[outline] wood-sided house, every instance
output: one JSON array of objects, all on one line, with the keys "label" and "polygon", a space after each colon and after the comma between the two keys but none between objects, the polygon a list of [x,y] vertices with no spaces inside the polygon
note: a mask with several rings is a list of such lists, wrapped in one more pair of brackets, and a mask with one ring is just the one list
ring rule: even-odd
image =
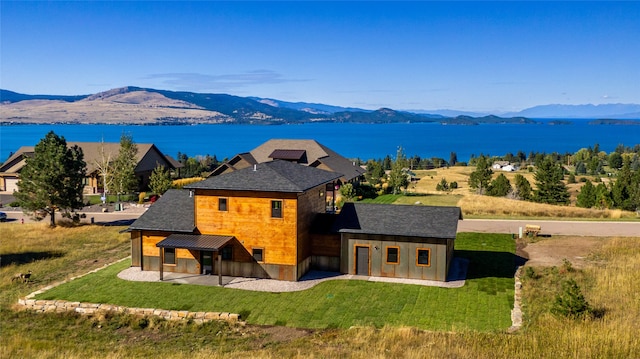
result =
[{"label": "wood-sided house", "polygon": [[[68,147],[72,147],[76,145],[82,149],[87,169],[87,176],[84,183],[84,194],[94,194],[103,192],[102,188],[103,184],[97,169],[97,163],[102,160],[103,152],[105,157],[113,160],[117,157],[120,147],[120,143],[84,142],[67,142]],[[136,157],[137,162],[135,169],[135,174],[138,179],[139,190],[145,190],[148,185],[150,176],[154,169],[159,165],[171,170],[174,170],[182,164],[165,155],[153,144],[136,144],[138,151]],[[26,163],[26,159],[33,156],[35,147],[31,146],[22,146],[0,166],[0,192],[12,193],[18,190],[17,183],[19,179],[19,173]]]},{"label": "wood-sided house", "polygon": [[132,265],[147,270],[163,271],[265,278],[294,281],[299,279],[311,268],[354,274],[438,280],[445,280],[453,255],[453,247],[460,210],[454,207],[443,207],[346,204],[339,215],[325,213],[326,188],[340,179],[341,174],[281,160],[274,160],[209,178],[188,186],[183,190],[170,190],[144,214],[130,226],[132,245]]},{"label": "wood-sided house", "polygon": [[327,147],[314,140],[280,139],[272,139],[255,148],[249,152],[237,154],[228,161],[224,163],[214,170],[211,175],[214,176],[235,171],[239,169],[250,167],[256,164],[277,160],[284,160],[306,166],[318,168],[334,172],[342,174],[338,183],[359,182],[363,177],[366,171],[354,162],[344,157]]}]

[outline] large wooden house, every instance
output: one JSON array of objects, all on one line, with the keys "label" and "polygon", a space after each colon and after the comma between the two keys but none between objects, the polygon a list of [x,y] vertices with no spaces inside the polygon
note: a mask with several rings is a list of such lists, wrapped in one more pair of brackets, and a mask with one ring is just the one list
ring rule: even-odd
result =
[{"label": "large wooden house", "polygon": [[[103,184],[96,164],[104,157],[113,160],[117,157],[120,147],[120,143],[86,142],[67,142],[68,147],[77,146],[82,149],[87,169],[87,176],[84,181],[84,194],[94,194],[103,192]],[[144,191],[148,186],[150,175],[158,165],[173,170],[182,166],[180,163],[165,155],[153,144],[136,144],[138,151],[136,155],[136,164],[134,172],[138,181],[138,190]],[[10,194],[17,190],[20,172],[26,163],[26,159],[34,156],[35,146],[22,146],[0,166],[0,191]]]},{"label": "large wooden house", "polygon": [[209,178],[180,190],[170,190],[144,214],[130,226],[132,245],[132,265],[145,270],[164,271],[278,279],[293,281],[300,279],[311,268],[352,274],[438,280],[446,280],[453,253],[453,247],[460,211],[457,207],[404,206],[347,203],[338,215],[325,212],[326,190],[339,180],[341,174],[282,160],[273,160]]}]

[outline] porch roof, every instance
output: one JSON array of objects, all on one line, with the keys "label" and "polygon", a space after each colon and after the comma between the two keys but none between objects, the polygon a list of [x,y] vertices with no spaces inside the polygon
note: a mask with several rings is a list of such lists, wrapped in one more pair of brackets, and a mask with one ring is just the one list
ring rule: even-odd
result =
[{"label": "porch roof", "polygon": [[175,232],[156,244],[157,247],[166,248],[177,248],[195,250],[203,250],[218,251],[231,240],[235,237],[231,236],[209,235],[180,234]]}]

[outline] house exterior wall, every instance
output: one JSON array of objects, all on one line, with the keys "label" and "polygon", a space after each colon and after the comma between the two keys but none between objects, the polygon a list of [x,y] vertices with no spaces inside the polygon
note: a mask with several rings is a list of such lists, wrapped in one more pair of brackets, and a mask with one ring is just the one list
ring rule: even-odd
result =
[{"label": "house exterior wall", "polygon": [[[132,234],[132,266],[139,266],[143,270],[160,271],[160,249],[155,245],[172,233],[153,231],[135,231]],[[201,273],[200,258],[199,251],[195,251],[184,249],[176,249],[176,264],[163,264],[163,271],[168,272],[175,272],[197,274]]]},{"label": "house exterior wall", "polygon": [[[450,252],[448,242],[453,242],[452,240],[395,236],[343,233],[341,237],[341,251],[340,272],[350,274],[356,274],[356,247],[364,247],[369,248],[369,276],[392,277],[414,279],[446,281],[447,273],[450,262],[448,256]],[[387,247],[394,247],[398,249],[398,264],[386,263]],[[429,265],[418,265],[417,260],[418,249],[424,249],[429,250]]]},{"label": "house exterior wall", "polygon": [[[252,266],[242,265],[236,269],[243,273],[252,272],[250,276],[265,277],[284,280],[297,280],[308,270],[311,264],[309,238],[309,227],[314,214],[324,211],[324,198],[319,195],[324,190],[323,185],[301,194],[287,193],[207,190],[195,190],[195,211],[196,225],[200,234],[225,235],[234,236],[245,250],[233,253],[243,252],[244,257],[233,258],[235,262],[254,262]],[[271,218],[271,202],[275,200],[282,201],[282,218]],[[263,249],[263,262],[255,262],[252,256],[253,248]],[[218,207],[220,197],[227,199],[227,211],[220,211]]]}]

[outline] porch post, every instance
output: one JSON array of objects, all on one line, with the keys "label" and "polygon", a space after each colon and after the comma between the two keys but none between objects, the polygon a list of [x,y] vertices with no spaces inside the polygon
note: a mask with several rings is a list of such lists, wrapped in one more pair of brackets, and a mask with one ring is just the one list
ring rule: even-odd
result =
[{"label": "porch post", "polygon": [[221,287],[223,283],[222,278],[222,259],[220,255],[219,251],[216,251],[216,258],[218,262],[218,272],[219,280],[219,284]]},{"label": "porch post", "polygon": [[163,270],[164,256],[164,252],[162,247],[159,247],[159,255],[160,259],[159,268],[160,281],[163,281]]}]

